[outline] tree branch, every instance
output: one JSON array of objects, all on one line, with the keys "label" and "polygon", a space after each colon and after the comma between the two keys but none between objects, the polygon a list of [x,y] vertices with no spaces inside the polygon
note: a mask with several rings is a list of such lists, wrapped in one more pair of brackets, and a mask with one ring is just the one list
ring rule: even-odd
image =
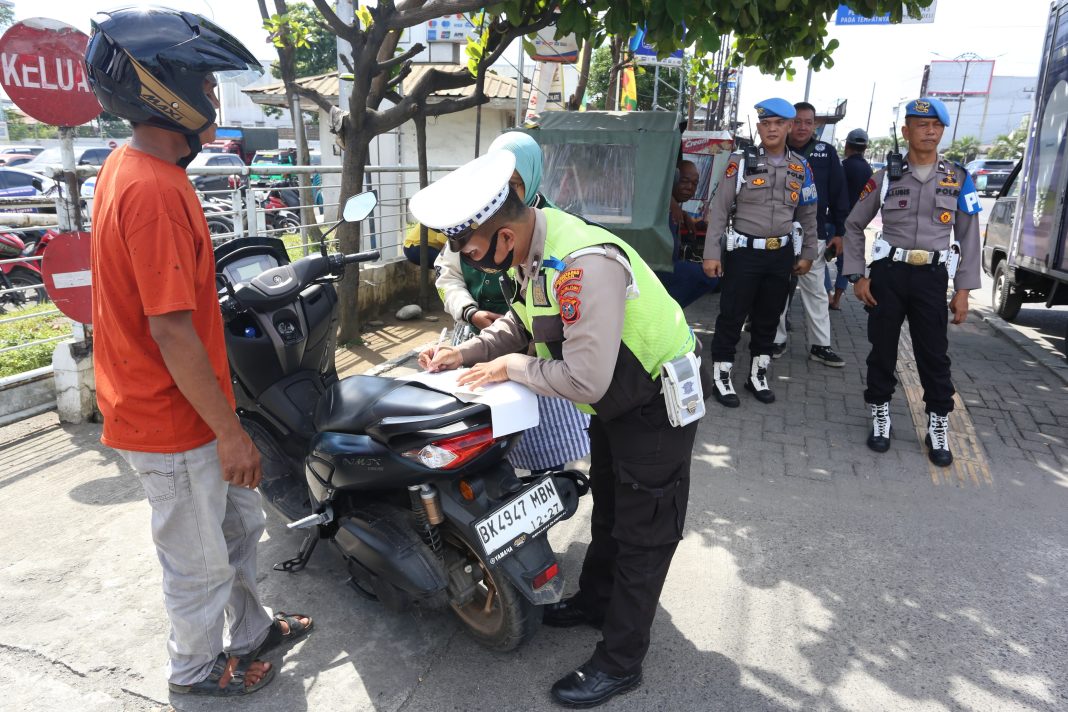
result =
[{"label": "tree branch", "polygon": [[413,58],[426,48],[421,44],[417,43],[404,53],[383,62],[378,62],[378,72],[387,72],[393,68],[400,65]]},{"label": "tree branch", "polygon": [[477,91],[474,95],[460,99],[445,99],[436,103],[426,105],[422,112],[426,116],[437,116],[452,113],[474,107],[488,102],[489,100],[485,95]]},{"label": "tree branch", "polygon": [[[403,3],[404,7],[398,6],[392,17],[387,20],[388,29],[402,30],[420,23],[447,15],[471,12],[478,10],[485,6],[485,0],[429,0],[416,7],[410,7],[411,3]],[[317,4],[323,0],[316,0]]]},{"label": "tree branch", "polygon": [[348,55],[339,52],[338,57],[349,73],[355,73],[352,61]]},{"label": "tree branch", "polygon": [[390,79],[386,86],[387,90],[395,89],[398,86],[411,74],[412,70],[411,62],[409,60],[394,78]]},{"label": "tree branch", "polygon": [[293,84],[291,90],[294,94],[310,100],[317,105],[321,109],[325,111],[330,112],[334,105],[329,101],[318,91],[297,85]]},{"label": "tree branch", "polygon": [[361,31],[354,25],[350,25],[346,23],[336,14],[331,6],[324,0],[313,0],[314,5],[322,15],[333,32],[341,38],[353,43],[356,34]]}]

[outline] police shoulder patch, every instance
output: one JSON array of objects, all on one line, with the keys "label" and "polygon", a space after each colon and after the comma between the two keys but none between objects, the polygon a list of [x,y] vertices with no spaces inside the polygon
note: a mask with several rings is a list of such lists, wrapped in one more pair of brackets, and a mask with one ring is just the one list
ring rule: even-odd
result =
[{"label": "police shoulder patch", "polygon": [[566,324],[572,324],[578,321],[580,317],[580,310],[581,302],[578,296],[566,296],[560,299],[560,312],[562,321]]},{"label": "police shoulder patch", "polygon": [[732,161],[728,163],[725,174],[726,178],[730,178],[736,175],[738,171],[738,164]]},{"label": "police shoulder patch", "polygon": [[877,185],[874,179],[869,179],[866,183],[861,192],[859,199],[862,200],[866,199],[867,196],[874,192],[877,187]]}]

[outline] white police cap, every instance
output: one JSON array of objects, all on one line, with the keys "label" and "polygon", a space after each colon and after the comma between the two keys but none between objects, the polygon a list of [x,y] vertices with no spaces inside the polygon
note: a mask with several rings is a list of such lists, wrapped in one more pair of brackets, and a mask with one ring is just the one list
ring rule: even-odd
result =
[{"label": "white police cap", "polygon": [[515,169],[515,156],[509,151],[495,150],[473,160],[448,174],[415,194],[409,202],[410,211],[419,222],[444,234],[455,249],[470,233],[489,220],[505,202],[509,193],[509,181]]}]

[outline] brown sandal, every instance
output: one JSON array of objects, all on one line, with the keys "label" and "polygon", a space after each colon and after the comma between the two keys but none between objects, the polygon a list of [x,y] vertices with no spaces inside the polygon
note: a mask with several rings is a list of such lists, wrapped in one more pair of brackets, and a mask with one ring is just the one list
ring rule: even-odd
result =
[{"label": "brown sandal", "polygon": [[[284,612],[279,612],[274,615],[272,623],[265,638],[261,643],[250,655],[254,658],[260,658],[269,652],[288,647],[309,633],[315,624],[312,618],[304,614],[288,614]],[[288,632],[283,632],[283,621],[288,627]],[[307,625],[300,619],[307,619]]]},{"label": "brown sandal", "polygon": [[[252,655],[227,657],[225,653],[221,653],[215,662],[207,678],[191,685],[181,685],[169,682],[169,688],[172,693],[224,697],[252,694],[267,685],[275,677],[275,669],[267,662],[259,660]],[[246,679],[250,666],[257,662],[266,666],[259,680],[255,684],[245,685]]]}]

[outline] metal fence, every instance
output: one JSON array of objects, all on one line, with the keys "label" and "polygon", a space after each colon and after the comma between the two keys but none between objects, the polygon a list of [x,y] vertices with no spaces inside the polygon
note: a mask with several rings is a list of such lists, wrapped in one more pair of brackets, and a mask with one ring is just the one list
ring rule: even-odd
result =
[{"label": "metal fence", "polygon": [[[206,187],[198,191],[214,244],[249,235],[281,237],[294,257],[319,248],[319,235],[334,224],[339,212],[341,166],[318,166],[281,166],[272,168],[271,173],[284,179],[273,183],[249,184],[250,174],[257,174],[251,167],[201,167],[188,169],[191,180]],[[48,234],[59,232],[61,223],[74,224],[63,212],[70,210],[61,185],[57,184],[42,199],[0,198],[0,235],[15,236],[26,246],[21,256],[0,261],[6,279],[0,282],[0,374],[10,369],[10,353],[47,347],[48,359],[52,350],[48,345],[69,338],[81,329],[49,304],[42,284],[27,284],[35,273],[39,275],[44,247],[39,247]],[[365,189],[377,191],[380,204],[362,226],[362,248],[381,250],[383,260],[398,259],[408,226],[407,200],[419,189],[418,168],[410,166],[389,167],[368,166]],[[96,168],[79,167],[78,176],[85,181],[79,199],[83,227],[89,230]],[[430,167],[430,181],[453,167]],[[298,186],[300,174],[309,176],[310,186]],[[336,238],[327,239],[328,246],[336,247]]]}]

